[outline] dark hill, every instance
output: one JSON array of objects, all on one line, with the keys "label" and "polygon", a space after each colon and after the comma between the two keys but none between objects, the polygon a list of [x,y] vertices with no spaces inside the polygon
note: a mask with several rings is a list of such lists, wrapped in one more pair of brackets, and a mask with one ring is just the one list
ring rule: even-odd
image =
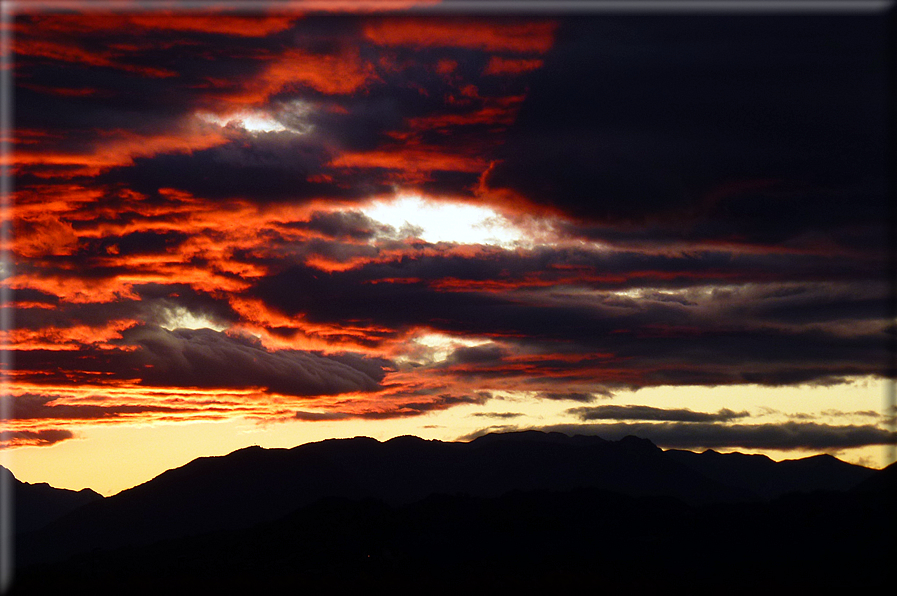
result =
[{"label": "dark hill", "polygon": [[14,533],[23,533],[39,529],[88,503],[104,499],[101,495],[90,489],[84,489],[77,491],[55,488],[46,483],[31,484],[19,481],[6,467],[0,466],[0,472],[4,477],[1,485],[11,487],[11,494],[14,510]]},{"label": "dark hill", "polygon": [[897,461],[883,469],[874,473],[868,478],[854,487],[851,491],[855,493],[872,494],[892,494],[897,493]]},{"label": "dark hill", "polygon": [[244,593],[281,594],[300,590],[310,593],[344,593],[386,590],[402,593],[438,593],[573,590],[590,584],[610,593],[756,594],[770,591],[802,593],[840,588],[853,593],[874,593],[895,579],[889,547],[892,537],[879,523],[887,507],[883,500],[871,507],[850,493],[796,493],[769,503],[736,503],[692,505],[667,497],[635,497],[589,488],[566,491],[513,491],[500,496],[433,495],[413,504],[389,505],[379,500],[321,499],[277,520],[247,528],[163,541],[150,545],[84,553],[61,563],[38,565],[21,572],[17,594],[44,594],[75,590],[93,594]]},{"label": "dark hill", "polygon": [[710,450],[699,454],[689,451],[669,450],[665,453],[672,459],[706,476],[726,485],[750,491],[768,500],[793,492],[811,492],[819,490],[830,490],[841,491],[848,490],[874,475],[875,471],[865,467],[849,464],[829,455],[820,455],[797,460],[776,462],[763,455],[749,455],[738,453],[723,454]]},{"label": "dark hill", "polygon": [[142,544],[217,531],[235,530],[274,520],[326,497],[353,499],[375,499],[391,507],[413,504],[435,494],[495,498],[512,491],[566,491],[583,488],[607,491],[634,497],[670,497],[692,505],[759,501],[757,489],[720,481],[683,463],[646,440],[629,437],[613,443],[596,437],[579,437],[534,432],[484,436],[469,443],[450,443],[403,436],[383,443],[367,438],[322,441],[288,449],[245,448],[222,457],[200,458],[117,495],[84,506],[43,529],[21,537],[16,559],[22,564],[61,559],[78,552]]}]

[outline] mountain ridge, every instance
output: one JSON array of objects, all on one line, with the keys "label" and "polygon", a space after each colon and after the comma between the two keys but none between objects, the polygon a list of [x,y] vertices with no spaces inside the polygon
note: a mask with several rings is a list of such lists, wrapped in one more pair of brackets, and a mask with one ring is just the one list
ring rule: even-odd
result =
[{"label": "mountain ridge", "polygon": [[[405,506],[436,494],[464,494],[479,498],[495,498],[512,491],[596,489],[637,497],[669,497],[694,505],[718,503],[759,503],[783,491],[736,482],[720,474],[706,471],[686,456],[662,450],[648,440],[630,436],[619,441],[536,432],[489,434],[467,443],[426,440],[411,436],[397,437],[383,442],[367,437],[328,440],[285,449],[243,448],[223,456],[203,457],[163,473],[149,481],[102,500],[89,503],[21,538],[18,558],[22,564],[60,559],[85,550],[147,544],[160,540],[221,530],[236,530],[271,521],[326,497],[357,499],[373,498],[392,506]],[[857,466],[842,463],[846,468],[836,466],[837,485],[851,484],[841,472],[857,475]],[[818,482],[808,490],[832,489]],[[726,461],[736,462],[730,455],[717,454]],[[801,474],[790,473],[789,478],[801,478]]]},{"label": "mountain ridge", "polygon": [[85,488],[78,491],[53,487],[46,482],[36,483],[29,483],[18,480],[10,470],[0,464],[0,473],[4,476],[2,485],[11,487],[12,491],[11,497],[14,508],[13,524],[15,533],[22,533],[37,530],[73,511],[91,502],[102,500],[103,496],[89,488]]}]

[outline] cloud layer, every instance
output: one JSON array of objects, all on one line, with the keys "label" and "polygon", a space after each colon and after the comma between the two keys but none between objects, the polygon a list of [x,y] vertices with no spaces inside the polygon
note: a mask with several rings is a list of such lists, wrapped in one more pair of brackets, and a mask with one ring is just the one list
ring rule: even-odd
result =
[{"label": "cloud layer", "polygon": [[[444,15],[438,18],[371,14],[70,13],[33,12],[14,19],[15,99],[13,240],[5,248],[17,266],[2,282],[13,291],[16,326],[2,333],[16,366],[9,374],[17,444],[47,444],[72,436],[66,425],[84,422],[240,416],[308,421],[412,416],[465,404],[483,404],[497,392],[589,404],[622,389],[669,385],[822,385],[887,374],[887,225],[885,22],[877,16],[622,17],[607,15]],[[712,412],[619,405],[580,406],[565,413],[572,420],[652,421],[590,425],[612,434],[625,426],[680,446],[686,429],[713,445],[859,445],[887,439],[879,427],[796,426],[774,431],[721,404]],[[398,209],[409,196],[430,207],[476,205],[485,213],[479,222],[442,219],[443,241],[425,241],[420,213]],[[512,240],[451,241],[453,228],[503,229]],[[378,221],[373,205],[394,205],[394,222]]]}]

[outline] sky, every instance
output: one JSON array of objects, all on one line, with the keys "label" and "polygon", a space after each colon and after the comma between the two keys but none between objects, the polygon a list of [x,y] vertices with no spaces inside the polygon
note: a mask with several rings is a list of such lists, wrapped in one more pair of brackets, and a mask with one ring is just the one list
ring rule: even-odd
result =
[{"label": "sky", "polygon": [[2,462],[24,481],[112,494],[200,456],[219,455],[250,445],[286,447],[333,437],[414,435],[441,440],[466,440],[488,432],[539,429],[617,439],[633,433],[666,448],[762,453],[779,460],[823,453],[877,468],[892,462],[893,412],[888,411],[889,357],[893,355],[893,285],[889,283],[889,99],[887,15],[880,3],[853,3],[854,10],[629,11],[556,9],[520,4],[418,5],[416,15],[400,9],[407,4],[265,3],[122,3],[58,2],[4,6],[6,103],[13,106],[2,163],[12,188],[4,213],[2,289],[4,368]]}]

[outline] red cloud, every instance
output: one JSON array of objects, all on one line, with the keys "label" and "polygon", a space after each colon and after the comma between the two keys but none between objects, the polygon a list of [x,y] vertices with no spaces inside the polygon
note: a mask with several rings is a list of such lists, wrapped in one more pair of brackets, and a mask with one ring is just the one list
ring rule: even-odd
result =
[{"label": "red cloud", "polygon": [[71,63],[76,63],[83,66],[112,68],[148,77],[159,78],[175,77],[177,73],[168,69],[129,64],[119,59],[121,52],[113,50],[97,51],[91,51],[83,48],[75,41],[52,41],[36,38],[17,38],[13,42],[13,50],[20,56],[27,56]]},{"label": "red cloud", "polygon": [[483,72],[484,75],[514,75],[519,74],[540,68],[543,64],[543,60],[533,59],[507,59],[497,56],[493,56],[490,60]]},{"label": "red cloud", "polygon": [[91,176],[113,167],[132,164],[135,158],[151,156],[164,153],[186,153],[209,148],[226,143],[228,139],[222,132],[209,125],[199,126],[191,123],[182,125],[172,130],[151,135],[140,134],[124,130],[107,131],[97,135],[95,139],[87,141],[81,150],[61,151],[52,147],[52,141],[47,143],[48,147],[18,151],[12,157],[12,163],[19,168],[26,166],[55,166],[61,168],[56,174],[60,177]]},{"label": "red cloud", "polygon": [[340,54],[315,54],[299,49],[290,49],[280,55],[270,57],[260,73],[247,80],[206,79],[211,89],[209,97],[227,103],[243,105],[255,105],[263,103],[271,96],[277,93],[308,87],[325,94],[334,95],[351,94],[378,80],[374,65],[361,59],[356,50],[348,50]]},{"label": "red cloud", "polygon": [[263,37],[289,28],[298,17],[294,15],[231,15],[211,13],[207,9],[202,13],[177,13],[157,10],[139,13],[113,13],[94,11],[87,14],[44,14],[31,16],[29,22],[19,24],[18,30],[24,32],[40,31],[72,35],[89,35],[123,33],[133,34],[137,31],[184,31],[245,37]]},{"label": "red cloud", "polygon": [[552,46],[557,23],[551,21],[524,23],[493,22],[464,19],[445,18],[441,20],[406,18],[402,19],[372,21],[365,24],[363,33],[367,39],[378,45],[424,47],[450,47],[476,49],[494,52],[534,53],[543,54]]}]

